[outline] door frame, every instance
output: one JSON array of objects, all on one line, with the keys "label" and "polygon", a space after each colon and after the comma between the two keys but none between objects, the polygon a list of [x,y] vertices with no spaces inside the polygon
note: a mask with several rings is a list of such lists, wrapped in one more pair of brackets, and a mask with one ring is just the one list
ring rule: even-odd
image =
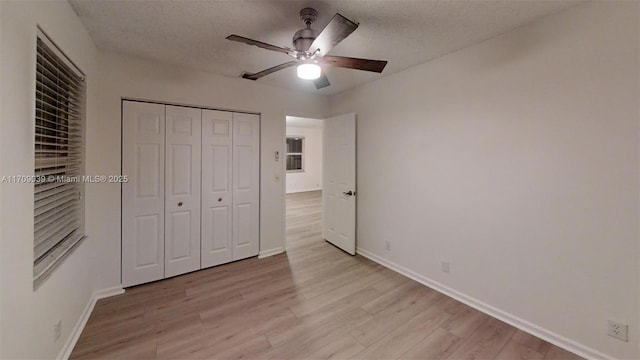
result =
[{"label": "door frame", "polygon": [[[287,111],[285,116],[282,117],[282,122],[283,128],[282,133],[282,147],[279,154],[279,161],[281,162],[280,169],[280,177],[282,185],[282,226],[283,242],[282,247],[284,252],[286,253],[287,244],[286,233],[287,228],[286,215],[286,177],[287,173],[286,168],[286,149],[287,151],[286,140],[287,136],[286,131],[287,126],[286,121],[286,117],[297,117],[313,119],[324,121],[328,116],[319,114],[296,111]],[[323,143],[324,141],[324,130],[323,132]]]}]

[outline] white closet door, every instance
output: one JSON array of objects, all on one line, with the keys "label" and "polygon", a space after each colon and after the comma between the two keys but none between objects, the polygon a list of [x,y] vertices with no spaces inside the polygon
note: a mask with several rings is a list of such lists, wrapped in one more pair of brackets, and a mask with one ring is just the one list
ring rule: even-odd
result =
[{"label": "white closet door", "polygon": [[232,261],[232,176],[231,172],[232,166],[232,113],[223,111],[203,110],[202,118],[202,225],[201,262],[203,268],[221,264]]},{"label": "white closet door", "polygon": [[165,215],[165,277],[169,277],[200,269],[200,224],[201,156],[201,109],[166,105],[166,138]]},{"label": "white closet door", "polygon": [[258,115],[249,114],[233,113],[233,212],[232,216],[233,226],[233,259],[236,260],[258,255],[259,247],[259,186],[260,182],[259,175],[259,133],[260,119]]},{"label": "white closet door", "polygon": [[165,112],[164,105],[137,102],[123,101],[123,154],[123,175],[128,175],[128,182],[122,184],[122,286],[127,287],[164,278],[164,182],[165,160]]}]

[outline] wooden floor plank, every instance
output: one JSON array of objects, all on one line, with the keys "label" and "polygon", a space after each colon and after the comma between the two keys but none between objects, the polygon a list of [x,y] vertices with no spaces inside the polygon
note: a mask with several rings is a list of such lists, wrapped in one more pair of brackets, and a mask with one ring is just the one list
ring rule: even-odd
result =
[{"label": "wooden floor plank", "polygon": [[520,330],[517,330],[515,334],[513,335],[512,340],[524,346],[529,348],[534,351],[541,354],[546,354],[548,350],[551,345],[547,342],[534,336]]},{"label": "wooden floor plank", "polygon": [[515,341],[511,340],[504,347],[500,352],[496,358],[500,360],[533,360],[542,359],[543,355]]},{"label": "wooden floor plank", "polygon": [[443,295],[422,285],[397,297],[395,301],[374,315],[371,320],[354,329],[351,334],[359,343],[365,346],[370,346],[381,338],[395,329],[421,313],[439,300]]},{"label": "wooden floor plank", "polygon": [[462,339],[441,328],[437,328],[433,333],[429,334],[426,338],[403,354],[399,359],[407,360],[411,359],[420,360],[426,359],[435,360],[445,359],[449,357],[453,351],[455,351],[460,344]]},{"label": "wooden floor plank", "polygon": [[551,345],[544,357],[545,360],[577,360],[582,359],[581,357],[558,347],[553,345]]},{"label": "wooden floor plank", "polygon": [[369,346],[365,348],[362,352],[358,353],[356,357],[362,359],[386,359],[397,358],[399,354],[403,354],[416,345],[421,342],[451,316],[451,315],[436,307],[432,306],[420,313]]},{"label": "wooden floor plank", "polygon": [[483,322],[481,326],[464,340],[458,349],[451,354],[449,358],[457,360],[472,359],[495,359],[500,352],[515,332],[516,329],[505,323],[493,318],[490,318]]},{"label": "wooden floor plank", "polygon": [[444,329],[461,338],[466,338],[490,318],[489,316],[465,305],[448,321],[442,326]]}]

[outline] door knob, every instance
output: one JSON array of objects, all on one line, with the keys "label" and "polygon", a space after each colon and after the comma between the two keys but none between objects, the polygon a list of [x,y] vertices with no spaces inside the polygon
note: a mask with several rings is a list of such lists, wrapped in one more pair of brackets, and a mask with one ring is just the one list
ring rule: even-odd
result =
[{"label": "door knob", "polygon": [[218,198],[218,202],[221,202],[222,200],[222,198]]},{"label": "door knob", "polygon": [[353,192],[350,190],[347,192],[343,192],[343,195],[348,196],[356,195],[355,194],[355,192]]},{"label": "door knob", "polygon": [[179,202],[178,205],[179,207],[183,205],[183,202]]}]

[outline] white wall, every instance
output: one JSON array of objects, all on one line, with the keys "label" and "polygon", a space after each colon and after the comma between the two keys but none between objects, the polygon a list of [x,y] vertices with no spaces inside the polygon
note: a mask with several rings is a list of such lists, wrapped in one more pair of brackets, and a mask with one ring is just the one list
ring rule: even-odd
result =
[{"label": "white wall", "polygon": [[[86,230],[88,237],[65,261],[38,290],[33,291],[33,184],[2,184],[0,190],[2,201],[0,205],[1,221],[4,226],[0,229],[0,307],[1,319],[0,358],[51,358],[57,356],[96,288],[94,284],[93,260],[98,257],[97,244],[107,234],[98,234],[95,221],[87,223]],[[87,74],[87,136],[96,137],[96,49],[67,1],[0,1],[0,80],[1,115],[0,120],[0,168],[2,176],[33,174],[34,158],[33,152],[35,101],[36,25],[40,25],[62,49]],[[96,195],[101,189],[101,184],[86,188],[87,215],[91,215]],[[53,339],[53,327],[58,320],[62,320],[62,336],[56,343]],[[87,156],[87,161],[100,164],[94,153]],[[94,165],[92,170],[102,172],[100,165]]]},{"label": "white wall", "polygon": [[[274,158],[275,151],[282,151],[284,140],[284,120],[286,113],[309,117],[322,117],[328,102],[326,97],[287,91],[242,79],[236,79],[159,64],[113,53],[100,53],[99,63],[103,76],[100,81],[100,100],[99,109],[100,135],[86,141],[93,144],[89,152],[101,158],[101,164],[110,173],[120,173],[121,123],[121,97],[133,98],[255,112],[261,113],[261,198],[260,253],[266,253],[284,250],[284,181],[275,178],[284,179],[284,159],[276,162]],[[94,206],[99,210],[94,217],[103,232],[111,235],[111,241],[104,241],[100,250],[103,255],[99,260],[99,268],[108,274],[108,281],[100,285],[106,287],[120,282],[120,239],[112,229],[120,229],[120,186],[114,185],[104,190]]]},{"label": "white wall", "polygon": [[[332,114],[356,111],[358,118],[358,247],[371,255],[403,267],[422,277],[490,306],[510,319],[527,321],[530,328],[540,327],[543,334],[567,337],[565,344],[597,358],[599,352],[615,358],[638,359],[639,287],[639,71],[638,2],[593,2],[564,11],[509,33],[331,98]],[[605,335],[608,317],[630,323],[630,339],[628,344]],[[451,261],[450,275],[439,271],[442,258]],[[386,240],[391,241],[391,251],[384,250]]]},{"label": "white wall", "polygon": [[[286,135],[304,137],[304,172],[291,172],[286,174],[286,193],[292,193],[318,190],[322,190],[322,127],[297,127],[286,125]],[[322,120],[315,120],[319,122]]]}]

